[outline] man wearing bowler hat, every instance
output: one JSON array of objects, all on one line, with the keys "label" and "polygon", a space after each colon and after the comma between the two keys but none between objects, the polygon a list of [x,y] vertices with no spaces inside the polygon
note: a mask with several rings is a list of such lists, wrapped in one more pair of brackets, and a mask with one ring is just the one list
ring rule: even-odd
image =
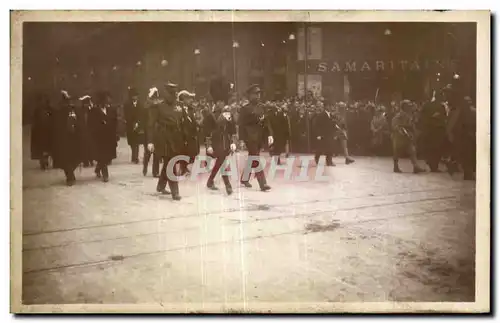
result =
[{"label": "man wearing bowler hat", "polygon": [[[157,186],[157,192],[164,194],[171,194],[166,189],[167,182],[174,200],[180,200],[179,189],[177,180],[167,175],[167,167],[171,159],[178,155],[182,155],[184,148],[184,138],[182,130],[182,112],[177,109],[176,104],[177,84],[169,82],[164,86],[164,90],[161,94],[161,98],[154,103],[150,108],[148,137],[148,149],[156,154],[163,159],[163,164]],[[173,164],[173,174],[177,177],[177,167]]]},{"label": "man wearing bowler hat", "polygon": [[199,136],[199,125],[196,119],[193,107],[193,101],[195,97],[195,93],[192,93],[186,90],[182,90],[177,95],[179,106],[182,110],[182,129],[184,133],[185,147],[184,153],[190,158],[189,162],[183,161],[181,163],[181,170],[183,174],[189,173],[188,164],[194,163],[196,157],[199,153],[200,149]]},{"label": "man wearing bowler hat", "polygon": [[[273,133],[268,121],[265,117],[265,111],[264,106],[260,103],[261,95],[260,85],[254,84],[248,88],[246,92],[249,102],[242,107],[238,121],[239,125],[239,139],[244,142],[248,150],[248,155],[252,160],[252,168],[256,168],[259,164],[258,160],[264,139],[265,134],[268,134],[268,144],[269,146],[273,144]],[[261,170],[255,173],[255,175],[262,191],[268,191],[271,187],[267,185],[264,172]],[[247,172],[243,172],[241,179],[241,183],[248,188],[252,187],[249,181],[251,175]],[[250,166],[247,161],[246,167]]]},{"label": "man wearing bowler hat", "polygon": [[141,139],[140,122],[139,124],[140,118],[141,107],[139,102],[137,90],[133,88],[129,87],[128,90],[128,98],[124,105],[124,110],[126,123],[127,141],[131,149],[131,162],[135,164],[139,164],[139,144],[141,143]]}]

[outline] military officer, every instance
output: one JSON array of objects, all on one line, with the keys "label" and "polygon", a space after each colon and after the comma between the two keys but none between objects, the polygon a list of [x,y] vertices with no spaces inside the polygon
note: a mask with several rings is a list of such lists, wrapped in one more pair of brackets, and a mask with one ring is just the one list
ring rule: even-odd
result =
[{"label": "military officer", "polygon": [[417,160],[416,145],[416,130],[413,118],[412,103],[407,100],[401,101],[400,107],[395,107],[396,113],[392,120],[391,126],[392,130],[391,135],[393,150],[393,162],[394,164],[393,171],[397,173],[401,173],[399,166],[399,153],[401,149],[406,147],[409,153],[410,159],[413,165],[413,173],[420,173],[424,171],[418,164]]},{"label": "military officer", "polygon": [[[164,87],[159,99],[154,101],[149,109],[148,144],[148,149],[163,159],[163,163],[156,189],[158,193],[167,194],[171,193],[165,189],[168,182],[173,200],[180,200],[178,180],[167,174],[167,168],[171,159],[178,155],[182,154],[185,148],[185,142],[182,127],[182,111],[178,110],[176,104],[177,84],[168,82]],[[173,167],[173,175],[178,176],[177,165],[169,165]]]},{"label": "military officer", "polygon": [[[241,146],[246,145],[249,157],[252,157],[252,168],[256,168],[260,165],[258,160],[264,139],[265,134],[269,134],[267,140],[269,146],[273,144],[273,133],[268,121],[265,116],[264,106],[260,103],[261,95],[261,90],[259,84],[253,84],[248,88],[246,92],[249,102],[241,108],[240,114],[238,119],[239,129],[239,137]],[[272,188],[267,184],[264,171],[262,170],[255,173],[255,176],[259,184],[261,191],[267,191]],[[241,183],[248,188],[252,187],[248,180],[251,178],[245,176],[246,172],[243,172],[241,179]],[[249,167],[247,160],[247,167]]]},{"label": "military officer", "polygon": [[346,118],[346,113],[347,105],[343,102],[339,102],[335,110],[334,117],[335,126],[337,131],[336,136],[339,141],[340,141],[342,149],[343,154],[345,159],[345,163],[348,165],[356,161],[350,157],[348,147],[347,125]]}]

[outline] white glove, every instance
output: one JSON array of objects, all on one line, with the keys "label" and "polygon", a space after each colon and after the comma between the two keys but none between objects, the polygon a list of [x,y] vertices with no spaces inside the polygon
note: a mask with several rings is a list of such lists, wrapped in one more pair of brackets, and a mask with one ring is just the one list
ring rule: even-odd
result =
[{"label": "white glove", "polygon": [[213,148],[212,147],[208,147],[207,149],[207,153],[209,154],[213,154]]},{"label": "white glove", "polygon": [[273,144],[274,140],[272,136],[268,136],[268,145],[272,145]]},{"label": "white glove", "polygon": [[154,144],[153,143],[149,143],[147,147],[150,152],[154,152]]},{"label": "white glove", "polygon": [[232,143],[230,146],[231,151],[234,152],[236,151],[236,144]]},{"label": "white glove", "polygon": [[317,139],[320,140],[321,140],[322,137],[321,136],[317,136]]},{"label": "white glove", "polygon": [[149,98],[151,98],[154,94],[158,92],[158,89],[155,87],[154,87],[150,89],[148,95]]}]

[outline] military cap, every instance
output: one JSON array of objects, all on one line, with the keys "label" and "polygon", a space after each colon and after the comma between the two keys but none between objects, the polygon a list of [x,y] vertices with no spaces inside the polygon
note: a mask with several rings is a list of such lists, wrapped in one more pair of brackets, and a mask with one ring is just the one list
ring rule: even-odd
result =
[{"label": "military cap", "polygon": [[410,108],[414,105],[413,104],[410,100],[404,99],[406,100],[402,100],[400,104],[401,105],[401,109],[405,109]]},{"label": "military cap", "polygon": [[66,90],[62,89],[64,90],[61,90],[62,97],[65,99],[69,99],[71,98],[69,94]]},{"label": "military cap", "polygon": [[169,81],[166,83],[165,83],[164,87],[169,90],[177,90],[178,86],[178,85]]},{"label": "military cap", "polygon": [[91,99],[92,98],[88,95],[85,95],[81,97],[80,96],[79,101],[86,102],[90,101]]},{"label": "military cap", "polygon": [[255,93],[259,93],[262,92],[260,87],[261,86],[257,84],[253,84],[249,86],[246,91],[247,94]]},{"label": "military cap", "polygon": [[195,97],[195,93],[192,93],[186,90],[183,90],[179,92],[177,96],[177,100],[181,100],[185,97],[187,96],[188,97]]}]

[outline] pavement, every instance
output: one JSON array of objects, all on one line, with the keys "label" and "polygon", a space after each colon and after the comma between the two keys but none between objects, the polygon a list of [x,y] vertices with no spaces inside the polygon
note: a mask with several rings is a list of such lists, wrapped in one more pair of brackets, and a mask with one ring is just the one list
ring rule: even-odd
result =
[{"label": "pavement", "polygon": [[[237,179],[233,178],[234,195],[228,197],[224,191],[215,192],[205,189],[206,175],[196,181],[180,182],[182,200],[178,202],[155,192],[156,180],[150,175],[143,177],[141,165],[130,164],[130,154],[125,138],[119,142],[118,157],[110,167],[110,182],[105,183],[95,178],[92,167],[76,170],[77,185],[66,188],[63,171],[57,170],[40,171],[36,161],[29,160],[29,139],[25,133],[23,151],[23,283],[22,296],[24,304],[176,304],[182,310],[190,311],[190,304],[198,304],[201,312],[207,304],[219,304],[221,309],[230,310],[239,303],[245,310],[261,304],[291,304],[337,302],[474,302],[475,295],[475,182],[463,181],[458,173],[452,178],[446,173],[413,174],[408,160],[401,160],[402,174],[392,173],[392,159],[377,157],[355,157],[355,164],[345,165],[341,157],[334,158],[337,166],[324,170],[328,180],[299,182],[287,180],[279,176],[269,182],[273,190],[260,193],[255,180],[253,189],[240,187]],[[238,153],[238,161],[244,161],[245,153]]]}]

